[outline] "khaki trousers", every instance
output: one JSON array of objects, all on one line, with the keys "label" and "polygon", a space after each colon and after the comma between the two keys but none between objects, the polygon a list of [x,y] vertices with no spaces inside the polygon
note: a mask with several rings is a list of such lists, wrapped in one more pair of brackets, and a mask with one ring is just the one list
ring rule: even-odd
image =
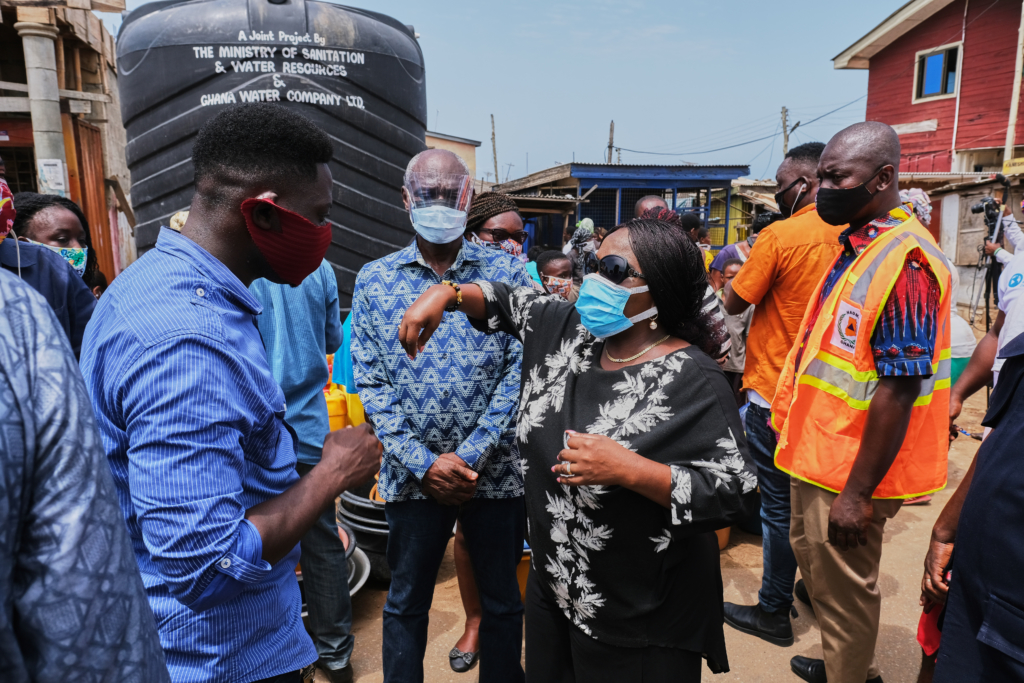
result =
[{"label": "khaki trousers", "polygon": [[790,541],[819,624],[826,672],[829,683],[862,683],[881,674],[873,658],[879,627],[881,597],[877,584],[885,522],[899,511],[902,500],[875,500],[873,519],[868,531],[868,544],[843,552],[828,543],[828,518],[831,505],[838,495],[819,487],[793,478],[791,482],[791,518]]}]

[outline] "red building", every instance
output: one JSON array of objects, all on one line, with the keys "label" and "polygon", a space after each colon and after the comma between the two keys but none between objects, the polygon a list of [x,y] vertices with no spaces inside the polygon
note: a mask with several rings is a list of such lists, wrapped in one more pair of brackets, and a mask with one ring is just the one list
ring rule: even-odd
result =
[{"label": "red building", "polygon": [[[869,69],[866,119],[887,122],[899,132],[903,151],[900,172],[916,174],[942,172],[969,173],[1001,171],[1006,149],[1010,144],[1010,158],[1024,156],[1024,147],[1013,147],[1024,142],[1024,116],[1016,116],[1021,86],[1022,1],[1011,0],[911,0],[833,60],[836,69]],[[1013,138],[1007,137],[1012,122]]]}]

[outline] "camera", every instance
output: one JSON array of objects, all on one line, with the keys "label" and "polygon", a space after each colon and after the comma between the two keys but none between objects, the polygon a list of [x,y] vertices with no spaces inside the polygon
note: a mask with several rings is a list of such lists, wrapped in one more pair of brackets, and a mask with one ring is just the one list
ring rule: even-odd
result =
[{"label": "camera", "polygon": [[761,230],[775,222],[783,219],[783,215],[779,212],[764,212],[755,216],[752,222],[751,231],[754,234],[758,234]]},{"label": "camera", "polygon": [[998,210],[998,202],[992,197],[984,197],[970,208],[971,213],[978,214],[991,209]]}]

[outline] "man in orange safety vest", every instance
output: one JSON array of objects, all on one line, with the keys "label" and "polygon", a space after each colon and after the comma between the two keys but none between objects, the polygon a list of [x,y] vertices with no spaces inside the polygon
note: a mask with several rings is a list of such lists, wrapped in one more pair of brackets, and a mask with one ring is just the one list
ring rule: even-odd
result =
[{"label": "man in orange safety vest", "polygon": [[881,602],[877,584],[884,526],[906,499],[941,489],[946,481],[950,371],[950,265],[929,233],[900,201],[898,190],[899,140],[891,126],[867,121],[842,130],[827,144],[818,164],[819,188],[815,204],[820,218],[832,225],[850,224],[839,237],[843,249],[810,302],[781,375],[772,407],[772,424],[780,433],[775,465],[792,476],[790,539],[804,583],[796,595],[809,600],[820,625],[824,661],[795,656],[790,665],[798,676],[813,683],[859,683],[881,679],[874,657]]}]

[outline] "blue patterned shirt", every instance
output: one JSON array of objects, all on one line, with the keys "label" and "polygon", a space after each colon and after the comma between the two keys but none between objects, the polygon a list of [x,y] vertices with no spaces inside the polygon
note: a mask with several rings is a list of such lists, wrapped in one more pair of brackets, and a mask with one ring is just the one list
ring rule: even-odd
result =
[{"label": "blue patterned shirt", "polygon": [[406,248],[364,266],[357,277],[353,298],[351,343],[356,387],[368,418],[385,448],[377,491],[389,502],[427,498],[420,490],[420,480],[440,454],[454,452],[479,473],[476,498],[509,498],[523,495],[523,480],[515,436],[514,414],[518,408],[522,349],[520,342],[506,334],[487,335],[474,329],[464,313],[445,313],[442,323],[417,359],[411,361],[398,341],[398,329],[404,313],[424,290],[444,279],[463,284],[478,280],[499,281],[514,286],[531,286],[531,279],[519,261],[503,251],[487,249],[464,241],[456,260],[442,279],[426,264],[415,241]]},{"label": "blue patterned shirt", "polygon": [[0,270],[0,555],[0,677],[7,683],[47,681],[163,683],[169,680],[156,628],[123,521],[86,390],[69,342],[45,299],[16,276]]},{"label": "blue patterned shirt", "polygon": [[244,518],[247,510],[284,492],[298,480],[292,433],[284,423],[285,399],[271,372],[254,318],[263,309],[229,268],[193,241],[165,227],[154,248],[121,274],[104,294],[86,331],[81,364],[137,561],[157,623],[170,674],[174,683],[257,680],[300,669],[316,660],[316,652],[302,625],[299,589],[294,572],[299,556],[299,545],[273,567],[262,558],[262,540],[254,525]]}]

